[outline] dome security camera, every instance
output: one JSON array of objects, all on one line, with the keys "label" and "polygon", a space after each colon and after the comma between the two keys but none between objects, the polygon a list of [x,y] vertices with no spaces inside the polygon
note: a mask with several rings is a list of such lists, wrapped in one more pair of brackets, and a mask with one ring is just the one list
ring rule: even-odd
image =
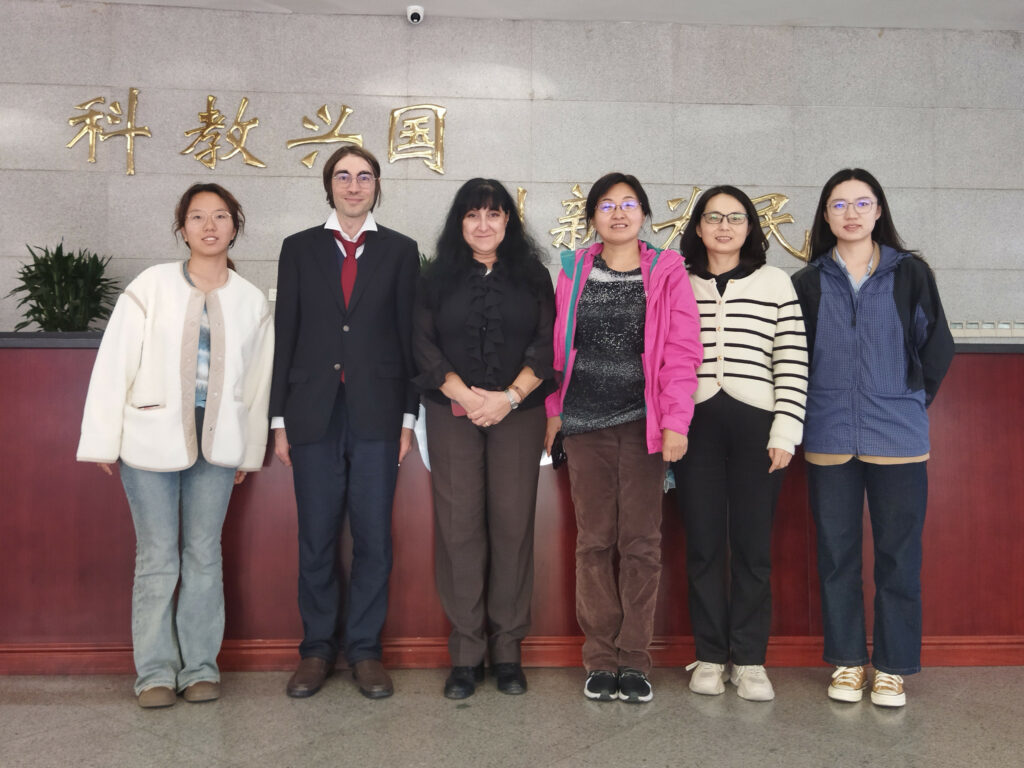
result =
[{"label": "dome security camera", "polygon": [[407,6],[407,19],[410,24],[417,25],[421,23],[424,17],[424,7],[417,5]]}]

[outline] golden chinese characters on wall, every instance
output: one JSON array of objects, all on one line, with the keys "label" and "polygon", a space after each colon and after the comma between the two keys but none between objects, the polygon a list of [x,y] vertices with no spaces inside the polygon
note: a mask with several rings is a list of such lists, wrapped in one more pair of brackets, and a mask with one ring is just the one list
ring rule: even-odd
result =
[{"label": "golden chinese characters on wall", "polygon": [[[198,125],[184,131],[184,137],[191,140],[179,154],[189,155],[214,172],[218,163],[239,156],[244,164],[261,169],[268,167],[247,145],[251,133],[261,124],[258,117],[244,118],[251,100],[242,96],[230,126],[225,115],[216,107],[217,96],[207,95],[206,109],[197,113]],[[416,104],[390,110],[388,127],[388,162],[420,158],[433,173],[444,174],[446,108],[435,104]],[[115,137],[125,137],[126,175],[135,175],[135,137],[152,137],[149,127],[135,124],[140,91],[133,87],[129,89],[127,109],[118,101],[111,101],[106,111],[97,107],[106,103],[104,96],[95,97],[75,106],[76,113],[66,120],[78,132],[65,146],[71,149],[85,137],[88,144],[87,162],[96,163],[98,144]],[[287,140],[286,149],[313,147],[298,161],[307,168],[312,168],[323,145],[346,143],[363,146],[363,134],[344,132],[345,123],[354,112],[352,107],[341,103],[336,120],[326,102],[314,112],[315,119],[303,114],[301,120],[302,127],[311,134]],[[595,233],[586,220],[586,198],[580,184],[573,184],[569,197],[561,201],[563,212],[554,228],[548,230],[555,248],[572,250],[591,241]],[[774,238],[791,255],[807,262],[810,256],[810,234],[805,230],[802,248],[791,245],[779,227],[796,222],[792,214],[781,212],[790,199],[782,193],[770,193],[753,198],[760,225],[769,239]],[[678,240],[691,217],[700,189],[693,185],[688,196],[669,199],[665,203],[674,217],[651,225],[653,233],[670,230],[660,248],[669,248]],[[525,222],[526,189],[520,185],[517,189],[517,214]]]},{"label": "golden chinese characters on wall", "polygon": [[[96,163],[97,140],[103,142],[111,138],[122,137],[126,138],[126,175],[135,175],[134,149],[136,136],[151,137],[150,129],[146,126],[137,127],[135,124],[139,93],[139,89],[130,87],[127,110],[123,110],[119,101],[112,101],[106,114],[94,107],[105,102],[105,97],[96,97],[73,107],[85,114],[69,117],[68,122],[72,127],[79,126],[79,131],[65,147],[71,149],[84,137],[88,137],[88,163]],[[107,130],[102,123],[104,119],[109,127],[124,125],[116,130]]]}]

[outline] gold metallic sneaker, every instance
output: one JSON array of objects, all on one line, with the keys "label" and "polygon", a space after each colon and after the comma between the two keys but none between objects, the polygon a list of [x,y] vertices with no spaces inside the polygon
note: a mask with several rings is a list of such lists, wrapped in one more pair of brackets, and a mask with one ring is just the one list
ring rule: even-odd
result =
[{"label": "gold metallic sneaker", "polygon": [[872,686],[871,699],[873,704],[886,707],[901,707],[905,705],[906,699],[903,684],[903,678],[899,675],[895,675],[876,670]]},{"label": "gold metallic sneaker", "polygon": [[834,700],[848,702],[858,702],[862,700],[863,690],[868,686],[864,666],[837,666],[832,675],[832,680],[828,689],[828,697]]}]

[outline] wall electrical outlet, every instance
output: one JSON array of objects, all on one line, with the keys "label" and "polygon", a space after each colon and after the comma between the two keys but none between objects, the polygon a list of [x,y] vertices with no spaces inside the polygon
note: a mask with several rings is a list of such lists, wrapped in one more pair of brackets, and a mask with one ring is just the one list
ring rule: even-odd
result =
[{"label": "wall electrical outlet", "polygon": [[268,300],[271,302],[276,302],[276,295],[277,291],[276,288],[269,288],[268,291]]}]

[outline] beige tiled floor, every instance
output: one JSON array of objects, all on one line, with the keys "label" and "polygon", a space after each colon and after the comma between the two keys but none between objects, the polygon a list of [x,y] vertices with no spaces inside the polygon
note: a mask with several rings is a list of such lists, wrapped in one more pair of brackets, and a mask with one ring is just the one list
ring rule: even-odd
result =
[{"label": "beige tiled floor", "polygon": [[490,678],[472,698],[455,703],[440,696],[445,670],[396,671],[396,696],[383,701],[366,701],[343,675],[332,678],[318,695],[304,701],[284,696],[287,673],[227,673],[220,702],[192,705],[182,700],[167,710],[140,710],[131,694],[131,678],[120,676],[0,677],[0,768],[197,766],[224,767],[406,766],[570,768],[576,766],[756,766],[763,768],[882,766],[943,768],[1021,766],[1024,762],[1024,668],[938,668],[907,679],[908,706],[901,710],[884,710],[869,703],[839,704],[826,699],[827,669],[771,669],[778,698],[761,704],[739,700],[732,685],[722,697],[701,697],[689,692],[682,669],[659,669],[654,671],[655,700],[647,705],[587,702],[581,694],[583,675],[580,669],[527,669],[530,689],[525,696],[509,697],[496,692]]}]

